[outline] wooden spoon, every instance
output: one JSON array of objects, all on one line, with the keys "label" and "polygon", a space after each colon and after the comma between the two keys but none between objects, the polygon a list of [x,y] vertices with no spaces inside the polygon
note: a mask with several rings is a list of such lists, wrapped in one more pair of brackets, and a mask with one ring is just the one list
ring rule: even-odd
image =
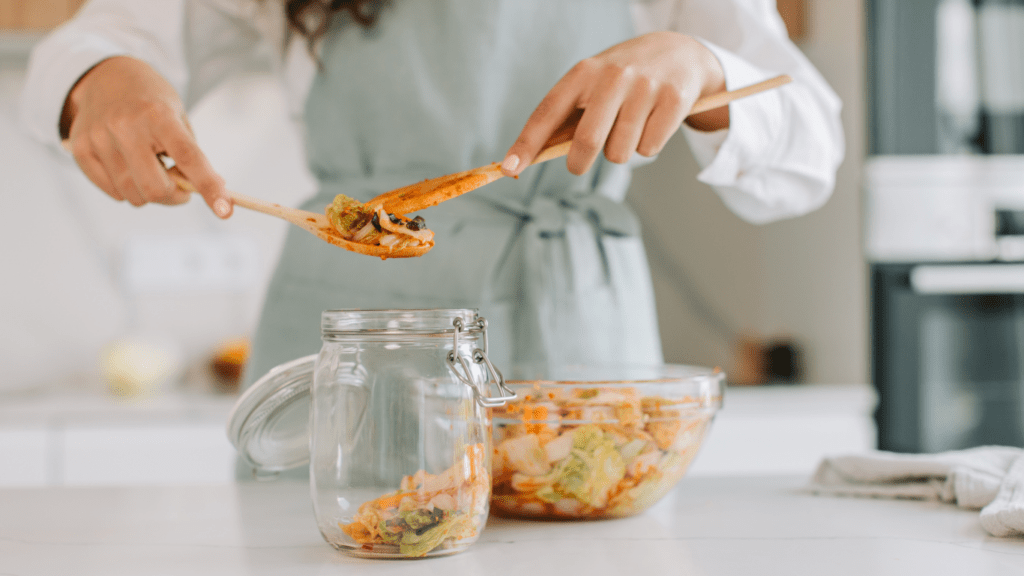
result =
[{"label": "wooden spoon", "polygon": [[[389,213],[406,214],[428,208],[504,177],[498,162],[484,166],[427,180],[386,192],[373,199],[369,203],[381,203]],[[698,99],[689,115],[694,115],[724,106],[735,100],[779,87],[793,81],[789,75],[782,75],[735,90],[720,93]],[[536,164],[567,155],[575,128],[582,114],[582,110],[577,110],[552,136],[531,164]]]},{"label": "wooden spoon", "polygon": [[[404,258],[421,256],[433,247],[433,241],[417,246],[408,246],[400,248],[391,248],[384,246],[366,244],[350,241],[341,236],[328,217],[322,213],[317,213],[289,207],[259,199],[232,191],[228,191],[233,203],[238,206],[280,218],[302,228],[321,239],[327,242],[350,251],[382,258]],[[167,173],[180,189],[190,192],[197,192],[193,185],[177,167],[167,168]]]}]

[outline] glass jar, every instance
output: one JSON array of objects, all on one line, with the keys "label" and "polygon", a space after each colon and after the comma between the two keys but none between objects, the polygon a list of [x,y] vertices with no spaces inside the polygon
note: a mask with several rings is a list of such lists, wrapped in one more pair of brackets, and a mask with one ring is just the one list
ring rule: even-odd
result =
[{"label": "glass jar", "polygon": [[[464,549],[476,540],[486,521],[491,490],[490,474],[491,438],[488,409],[515,397],[505,386],[500,373],[487,358],[486,321],[473,310],[457,310],[340,310],[323,312],[321,325],[323,345],[319,354],[278,367],[244,393],[238,404],[253,396],[239,412],[249,415],[232,419],[232,438],[253,467],[266,473],[292,466],[302,458],[295,441],[303,404],[309,420],[305,433],[314,510],[320,531],[330,545],[355,556],[407,558],[450,554]],[[303,394],[297,381],[306,382],[305,403],[298,400]],[[496,385],[500,396],[490,397],[491,384]]]}]

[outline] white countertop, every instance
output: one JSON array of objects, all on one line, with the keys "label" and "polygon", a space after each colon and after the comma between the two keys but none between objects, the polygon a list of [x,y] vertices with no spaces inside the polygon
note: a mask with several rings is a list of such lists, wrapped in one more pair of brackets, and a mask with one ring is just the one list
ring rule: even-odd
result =
[{"label": "white countertop", "polygon": [[452,557],[414,561],[366,560],[347,557],[323,542],[316,528],[306,483],[241,484],[213,486],[0,489],[0,576],[230,575],[289,576],[340,574],[438,574],[465,575],[628,574],[869,576],[935,574],[982,576],[1024,574],[1024,539],[998,539],[987,536],[979,525],[977,513],[938,503],[821,497],[800,493],[803,479],[788,477],[686,477],[673,493],[644,514],[622,520],[568,523],[511,521],[492,517],[477,544]]}]

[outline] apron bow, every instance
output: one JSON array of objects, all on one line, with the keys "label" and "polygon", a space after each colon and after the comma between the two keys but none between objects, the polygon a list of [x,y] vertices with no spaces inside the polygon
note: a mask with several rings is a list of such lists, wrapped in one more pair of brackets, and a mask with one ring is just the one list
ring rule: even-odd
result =
[{"label": "apron bow", "polygon": [[599,194],[587,194],[569,197],[535,196],[524,206],[511,205],[488,198],[499,210],[518,218],[524,226],[529,228],[542,238],[563,238],[570,221],[580,218],[589,224],[597,237],[603,236],[622,237],[640,236],[640,226],[636,217],[628,207],[621,203]]}]

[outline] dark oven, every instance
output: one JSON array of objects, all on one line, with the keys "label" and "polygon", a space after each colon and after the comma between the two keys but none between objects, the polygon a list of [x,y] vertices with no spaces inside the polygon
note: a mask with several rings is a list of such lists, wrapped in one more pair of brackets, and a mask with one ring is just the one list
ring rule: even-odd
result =
[{"label": "dark oven", "polygon": [[879,398],[876,416],[880,449],[904,452],[932,452],[990,444],[1024,446],[1024,160],[1020,157],[923,157],[876,157],[868,163],[866,186],[867,248],[871,269],[872,371]]}]

